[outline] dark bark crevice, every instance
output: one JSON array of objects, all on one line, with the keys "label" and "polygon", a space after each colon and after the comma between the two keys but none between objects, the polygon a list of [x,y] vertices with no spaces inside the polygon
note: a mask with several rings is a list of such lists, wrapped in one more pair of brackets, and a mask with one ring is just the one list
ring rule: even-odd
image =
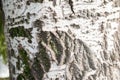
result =
[{"label": "dark bark crevice", "polygon": [[74,10],[73,6],[74,7],[73,5],[73,1],[71,0],[69,0],[69,4],[72,12],[74,13],[72,14],[75,14]]}]

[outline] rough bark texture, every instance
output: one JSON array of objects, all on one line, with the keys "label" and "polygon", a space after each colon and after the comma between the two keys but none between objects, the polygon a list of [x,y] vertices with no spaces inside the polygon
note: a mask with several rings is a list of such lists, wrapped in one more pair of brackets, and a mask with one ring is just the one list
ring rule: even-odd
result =
[{"label": "rough bark texture", "polygon": [[5,23],[6,35],[8,40],[10,73],[10,79],[13,80],[119,80],[120,78],[120,50],[119,52],[120,44],[120,39],[119,35],[120,27],[119,23],[120,23],[120,0],[3,0],[3,7],[5,14]]}]

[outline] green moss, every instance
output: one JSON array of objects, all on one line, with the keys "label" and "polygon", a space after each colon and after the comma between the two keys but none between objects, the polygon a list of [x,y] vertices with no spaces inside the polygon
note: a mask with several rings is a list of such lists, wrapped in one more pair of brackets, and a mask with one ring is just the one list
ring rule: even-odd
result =
[{"label": "green moss", "polygon": [[19,27],[11,28],[9,31],[10,35],[12,38],[17,37],[28,37],[26,38],[31,39],[33,37],[29,34],[31,34],[29,29],[25,29],[24,26],[17,26]]},{"label": "green moss", "polygon": [[60,59],[63,52],[63,48],[61,44],[60,45],[60,41],[55,37],[57,36],[54,36],[51,32],[51,38],[52,36],[50,43],[51,47],[54,51],[56,54],[56,56],[59,63],[60,61]]},{"label": "green moss", "polygon": [[57,48],[55,44],[56,43],[51,40],[50,43],[51,47],[56,54],[58,54],[58,52]]},{"label": "green moss", "polygon": [[19,74],[17,78],[17,80],[25,80],[25,77],[21,74]]},{"label": "green moss", "polygon": [[0,56],[1,54],[3,58],[5,63],[7,63],[7,58],[6,60],[7,56],[7,47],[5,41],[5,37],[3,33],[1,33],[0,36]]},{"label": "green moss", "polygon": [[29,80],[27,79],[31,80],[35,80],[34,79],[33,75],[35,75],[31,73],[30,64],[29,66],[29,61],[30,61],[26,51],[23,49],[19,49],[19,51],[20,57],[22,61],[22,63],[23,67],[24,65],[23,70],[24,68],[23,75],[25,78],[25,80]]},{"label": "green moss", "polygon": [[2,55],[3,58],[5,63],[7,63],[7,48],[5,40],[4,31],[4,22],[3,17],[3,13],[0,9],[0,57]]},{"label": "green moss", "polygon": [[[40,35],[39,33],[40,40],[45,42],[45,43],[50,45],[50,48],[57,54],[55,54],[57,58],[58,62],[60,62],[61,56],[63,52],[63,48],[61,43],[60,45],[60,40],[51,32],[45,31],[41,31]],[[40,50],[40,53],[44,53],[43,56],[44,56],[46,52],[47,55],[46,51],[47,50],[43,48],[43,46],[41,46],[42,48],[42,50]],[[61,34],[61,36],[62,36],[62,35]],[[41,44],[41,43],[40,42],[40,44]]]},{"label": "green moss", "polygon": [[36,56],[34,59],[34,64],[33,62],[32,68],[34,71],[34,73],[38,80],[42,80],[44,73],[43,69],[41,65],[41,63]]},{"label": "green moss", "polygon": [[48,72],[50,68],[51,64],[50,66],[50,60],[48,54],[46,52],[46,48],[43,48],[45,47],[40,44],[42,43],[39,43],[40,49],[39,59],[40,57],[39,61],[40,59],[45,68],[46,72]]},{"label": "green moss", "polygon": [[[40,53],[37,53],[35,58],[34,59],[32,63],[32,65],[30,65],[31,63],[29,59],[29,57],[26,51],[22,48],[19,49],[19,55],[18,59],[19,59],[20,59],[22,63],[21,64],[19,60],[18,61],[17,64],[18,70],[21,66],[22,65],[24,70],[22,71],[24,72],[17,77],[21,79],[17,79],[20,80],[35,80],[34,77],[35,77],[40,80],[42,80],[44,73],[49,71],[50,67],[50,60],[48,54],[47,55],[46,50],[41,44],[40,42]],[[45,68],[45,72],[44,70]]]}]

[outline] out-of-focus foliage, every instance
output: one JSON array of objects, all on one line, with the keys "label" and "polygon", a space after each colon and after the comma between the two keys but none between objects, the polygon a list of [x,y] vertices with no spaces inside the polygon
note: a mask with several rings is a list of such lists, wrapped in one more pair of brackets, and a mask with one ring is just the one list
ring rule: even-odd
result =
[{"label": "out-of-focus foliage", "polygon": [[10,80],[7,78],[0,78],[0,80]]},{"label": "out-of-focus foliage", "polygon": [[7,52],[6,48],[7,50],[5,41],[4,30],[3,24],[2,13],[0,9],[0,56],[1,54],[3,58],[5,63],[6,63],[7,59],[7,53],[5,52]]}]

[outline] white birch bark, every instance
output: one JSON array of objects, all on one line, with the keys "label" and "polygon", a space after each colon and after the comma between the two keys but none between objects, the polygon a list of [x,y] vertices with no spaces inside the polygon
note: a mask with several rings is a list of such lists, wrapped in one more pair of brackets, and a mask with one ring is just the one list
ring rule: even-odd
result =
[{"label": "white birch bark", "polygon": [[119,34],[120,28],[120,0],[3,0],[3,9],[5,13],[5,24],[6,34],[8,42],[10,71],[11,80],[120,80],[120,53],[119,49],[120,45],[119,39],[120,40]]},{"label": "white birch bark", "polygon": [[5,64],[3,60],[2,56],[0,56],[0,78],[8,78],[9,77],[9,73],[8,64]]}]

